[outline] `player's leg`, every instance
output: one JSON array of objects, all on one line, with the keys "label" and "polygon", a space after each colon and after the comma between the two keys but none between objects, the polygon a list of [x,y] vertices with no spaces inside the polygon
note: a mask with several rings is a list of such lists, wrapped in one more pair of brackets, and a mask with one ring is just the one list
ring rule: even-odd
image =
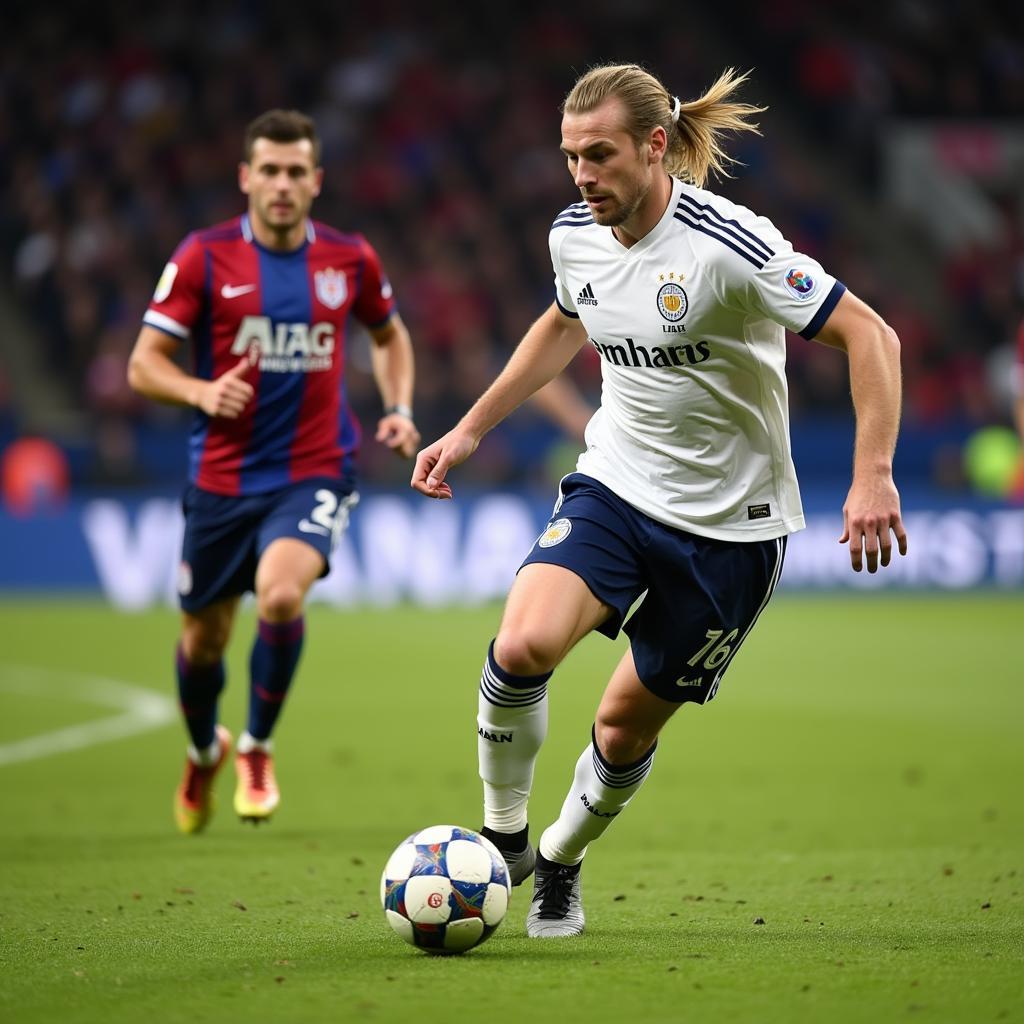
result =
[{"label": "player's leg", "polygon": [[232,737],[217,721],[217,700],[226,680],[223,657],[233,626],[239,597],[251,584],[255,563],[252,499],[215,495],[190,485],[184,492],[183,507],[185,522],[178,586],[182,615],[182,631],[176,654],[176,672],[180,698],[191,742],[184,777],[175,794],[175,817],[180,830],[193,833],[206,826],[214,807],[212,786],[215,775],[226,758]]},{"label": "player's leg", "polygon": [[621,502],[601,485],[578,473],[563,480],[553,518],[526,558],[509,595],[499,632],[489,651],[480,686],[478,726],[479,765],[484,787],[485,833],[504,854],[516,885],[530,875],[535,856],[528,839],[527,808],[535,761],[547,729],[547,683],[552,671],[583,636],[595,629],[614,638],[630,605],[643,590],[636,548],[640,544]]},{"label": "player's leg", "polygon": [[176,655],[176,669],[179,699],[190,741],[183,777],[175,793],[174,808],[177,825],[183,833],[199,832],[208,822],[214,807],[212,787],[217,774],[230,752],[231,734],[217,722],[218,701],[225,682],[223,654],[229,638],[239,599],[232,597],[217,602],[205,608],[182,612],[182,632]]},{"label": "player's leg", "polygon": [[713,697],[728,666],[773,593],[781,572],[786,540],[745,543],[729,543],[699,538],[660,526],[653,529],[646,566],[652,589],[625,628],[632,645],[613,675],[600,704],[590,744],[579,759],[572,784],[557,821],[541,836],[533,905],[528,920],[528,934],[539,937],[558,937],[578,934],[584,925],[577,872],[588,847],[621,813],[650,773],[657,736],[680,703],[704,703]]},{"label": "player's leg", "polygon": [[274,771],[271,736],[294,677],[301,654],[305,632],[303,611],[306,593],[325,568],[324,554],[305,542],[289,537],[279,537],[268,545],[258,562],[255,584],[258,619],[257,631],[250,654],[250,693],[247,728],[239,738],[236,765],[238,780],[235,797],[235,809],[241,818],[255,822],[269,818],[281,799]]},{"label": "player's leg", "polygon": [[583,931],[584,923],[579,869],[589,844],[603,834],[643,784],[651,770],[658,733],[679,706],[648,691],[636,672],[632,651],[628,650],[615,670],[599,706],[590,742],[576,764],[573,780],[557,820],[542,834],[538,847],[535,890],[527,922],[530,937],[563,937]]},{"label": "player's leg", "polygon": [[528,840],[527,809],[536,758],[546,735],[548,718],[547,683],[555,667],[579,640],[609,616],[610,608],[597,599],[580,576],[559,565],[536,563],[523,566],[509,594],[499,631],[489,650],[480,682],[478,710],[478,759],[484,794],[484,835],[496,844],[508,863],[514,885],[521,883],[532,871],[534,854]]},{"label": "player's leg", "polygon": [[271,495],[258,530],[258,560],[253,580],[259,621],[250,656],[250,696],[247,729],[239,739],[236,767],[238,782],[235,795],[235,810],[243,820],[266,821],[281,801],[275,775],[271,736],[296,673],[304,639],[304,603],[311,585],[328,571],[331,550],[348,523],[349,511],[359,498],[345,489],[339,480],[305,480]]}]

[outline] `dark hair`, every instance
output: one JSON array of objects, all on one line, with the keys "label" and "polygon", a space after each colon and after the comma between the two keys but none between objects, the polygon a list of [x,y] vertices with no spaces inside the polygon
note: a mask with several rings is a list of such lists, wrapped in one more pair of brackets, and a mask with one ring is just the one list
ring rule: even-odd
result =
[{"label": "dark hair", "polygon": [[255,118],[247,127],[245,132],[243,153],[245,162],[251,161],[254,144],[258,138],[264,138],[274,142],[287,143],[308,139],[312,143],[314,164],[318,167],[320,159],[320,143],[313,120],[308,116],[297,110],[272,109]]},{"label": "dark hair", "polygon": [[735,162],[724,150],[720,136],[727,131],[758,131],[757,126],[748,119],[765,108],[734,101],[732,95],[748,76],[729,67],[702,96],[690,102],[680,102],[678,113],[673,117],[676,99],[657,78],[638,65],[604,65],[593,68],[580,77],[562,104],[562,113],[588,113],[612,97],[619,98],[625,110],[626,120],[625,128],[638,146],[654,127],[660,124],[667,133],[668,145],[664,163],[668,172],[703,187],[711,171],[727,176],[727,165]]}]

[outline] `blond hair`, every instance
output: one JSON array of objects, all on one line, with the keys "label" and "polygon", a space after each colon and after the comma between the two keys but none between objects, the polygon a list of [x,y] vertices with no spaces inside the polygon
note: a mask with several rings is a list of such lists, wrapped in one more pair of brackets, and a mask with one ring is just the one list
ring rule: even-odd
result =
[{"label": "blond hair", "polygon": [[593,67],[579,78],[563,102],[561,112],[574,114],[591,112],[611,97],[619,98],[626,110],[626,129],[638,146],[647,141],[653,128],[659,125],[666,131],[668,142],[664,162],[667,172],[703,188],[710,172],[729,178],[727,166],[737,162],[724,151],[721,135],[728,131],[752,131],[760,135],[759,126],[748,118],[767,109],[729,99],[748,76],[728,67],[701,97],[689,102],[679,102],[657,78],[638,65],[608,65]]}]

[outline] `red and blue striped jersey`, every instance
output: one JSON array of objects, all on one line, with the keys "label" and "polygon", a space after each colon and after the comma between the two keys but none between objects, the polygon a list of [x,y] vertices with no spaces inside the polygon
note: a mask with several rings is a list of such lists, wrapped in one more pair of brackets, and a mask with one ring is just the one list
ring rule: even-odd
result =
[{"label": "red and blue striped jersey", "polygon": [[350,314],[370,329],[384,325],[395,311],[391,288],[374,250],[362,235],[342,233],[318,222],[307,221],[306,241],[296,250],[282,253],[263,248],[254,237],[246,215],[186,237],[164,270],[143,322],[191,344],[196,377],[215,379],[248,356],[254,365],[246,378],[254,387],[255,396],[238,419],[212,418],[197,409],[190,437],[190,480],[202,489],[225,495],[259,494],[311,477],[350,478],[361,432],[346,398],[344,383],[346,324]]}]

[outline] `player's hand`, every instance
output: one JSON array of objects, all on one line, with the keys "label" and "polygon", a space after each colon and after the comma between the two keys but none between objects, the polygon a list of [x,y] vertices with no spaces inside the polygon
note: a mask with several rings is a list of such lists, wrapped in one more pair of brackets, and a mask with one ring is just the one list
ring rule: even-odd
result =
[{"label": "player's hand", "polygon": [[855,477],[843,509],[844,531],[838,542],[848,544],[853,571],[862,571],[865,559],[869,573],[876,573],[879,563],[884,567],[889,565],[892,552],[892,536],[896,537],[899,553],[905,556],[908,549],[907,536],[901,517],[899,496],[890,472],[875,476]]},{"label": "player's hand", "polygon": [[479,440],[471,435],[456,428],[420,452],[417,457],[410,485],[422,494],[439,499],[451,499],[453,494],[449,484],[445,482],[445,477],[449,469],[462,463],[476,450]]},{"label": "player's hand", "polygon": [[230,419],[237,419],[254,396],[256,389],[244,378],[252,368],[251,359],[247,356],[216,379],[204,382],[199,393],[197,404],[200,409],[209,416]]},{"label": "player's hand", "polygon": [[380,419],[377,426],[376,439],[404,458],[411,458],[416,452],[421,436],[412,419],[399,413],[390,413]]}]

